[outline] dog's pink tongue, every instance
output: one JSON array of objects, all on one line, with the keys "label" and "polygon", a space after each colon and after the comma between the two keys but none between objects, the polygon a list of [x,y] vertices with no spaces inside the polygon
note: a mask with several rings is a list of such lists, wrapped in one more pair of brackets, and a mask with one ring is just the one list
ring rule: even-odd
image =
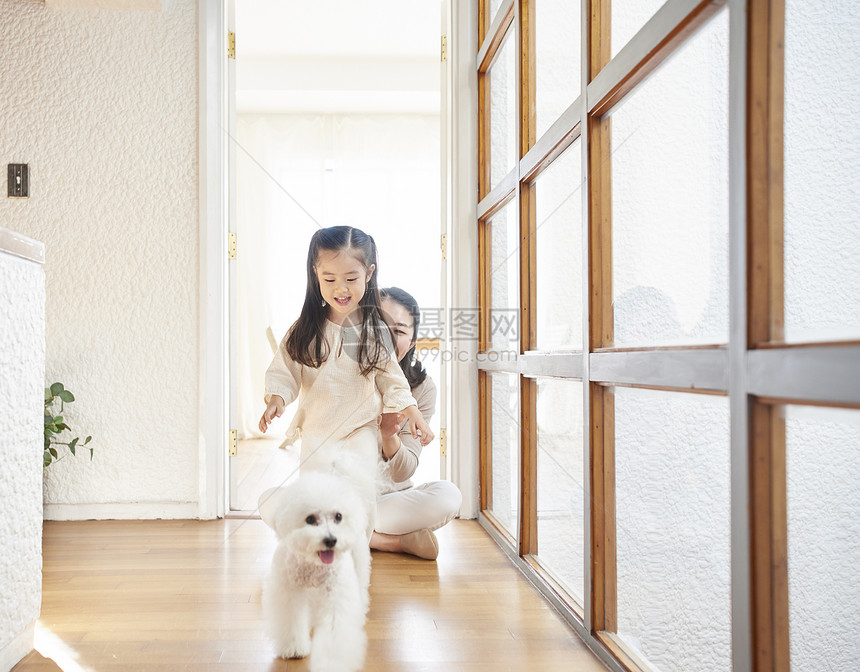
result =
[{"label": "dog's pink tongue", "polygon": [[321,560],[325,564],[332,564],[334,557],[334,550],[326,550],[324,551],[319,551],[318,554]]}]

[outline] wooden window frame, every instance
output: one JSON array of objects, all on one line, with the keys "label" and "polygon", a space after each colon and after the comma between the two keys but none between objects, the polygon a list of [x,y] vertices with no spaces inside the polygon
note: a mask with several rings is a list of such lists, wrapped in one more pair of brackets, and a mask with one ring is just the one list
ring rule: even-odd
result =
[{"label": "wooden window frame", "polygon": [[[668,0],[612,58],[609,0],[581,0],[581,84],[579,94],[540,138],[535,135],[535,6],[540,0],[505,0],[494,16],[489,15],[489,0],[480,0],[478,7],[478,209],[480,333],[479,352],[489,351],[489,221],[507,202],[516,201],[520,236],[520,344],[516,361],[479,361],[480,522],[611,670],[629,672],[647,669],[614,633],[617,625],[614,400],[610,387],[621,386],[728,396],[731,418],[731,528],[732,664],[734,672],[781,672],[789,669],[786,520],[785,428],[778,411],[779,404],[807,404],[860,408],[860,342],[789,344],[783,343],[783,141],[785,0]],[[721,10],[729,15],[729,343],[704,346],[620,348],[613,347],[610,112]],[[537,379],[545,376],[582,381],[585,455],[585,605],[577,605],[541,564],[537,531]],[[535,179],[578,139],[586,185],[582,204],[584,345],[582,352],[537,352]],[[495,372],[520,376],[520,505],[516,540],[501,528],[487,509],[492,500],[492,460],[489,376]],[[489,69],[508,30],[516,41],[518,162],[496,185],[490,182]]]}]

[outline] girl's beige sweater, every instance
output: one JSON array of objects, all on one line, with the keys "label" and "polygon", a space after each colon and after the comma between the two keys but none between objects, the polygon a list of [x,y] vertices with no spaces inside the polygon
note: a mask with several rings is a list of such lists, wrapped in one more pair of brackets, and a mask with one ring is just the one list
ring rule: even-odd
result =
[{"label": "girl's beige sweater", "polygon": [[355,430],[370,423],[376,423],[381,413],[399,412],[416,403],[401,369],[394,356],[390,356],[382,369],[365,376],[361,374],[357,358],[361,326],[341,326],[326,320],[325,338],[329,355],[319,368],[307,367],[296,362],[287,355],[283,341],[274,356],[265,376],[266,393],[265,400],[267,404],[273,394],[281,396],[287,405],[299,397],[298,408],[287,433],[288,442],[292,443],[303,435],[328,440],[342,440]]}]

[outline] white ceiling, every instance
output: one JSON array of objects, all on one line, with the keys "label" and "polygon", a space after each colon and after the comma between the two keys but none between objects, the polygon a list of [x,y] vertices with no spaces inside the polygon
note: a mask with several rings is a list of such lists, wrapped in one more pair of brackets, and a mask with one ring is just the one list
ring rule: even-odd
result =
[{"label": "white ceiling", "polygon": [[242,0],[236,0],[237,108],[239,112],[311,113],[315,112],[408,113],[435,114],[439,108],[441,0]]}]

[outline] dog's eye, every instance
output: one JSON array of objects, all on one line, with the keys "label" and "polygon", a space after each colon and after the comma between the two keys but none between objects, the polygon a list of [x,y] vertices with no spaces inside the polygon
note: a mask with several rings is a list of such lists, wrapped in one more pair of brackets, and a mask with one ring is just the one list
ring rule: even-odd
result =
[{"label": "dog's eye", "polygon": [[305,522],[309,525],[316,525],[317,521],[316,517],[314,515],[310,515],[306,518]]},{"label": "dog's eye", "polygon": [[341,513],[340,514],[339,512],[335,514],[334,518],[337,523],[341,522],[343,517]]}]

